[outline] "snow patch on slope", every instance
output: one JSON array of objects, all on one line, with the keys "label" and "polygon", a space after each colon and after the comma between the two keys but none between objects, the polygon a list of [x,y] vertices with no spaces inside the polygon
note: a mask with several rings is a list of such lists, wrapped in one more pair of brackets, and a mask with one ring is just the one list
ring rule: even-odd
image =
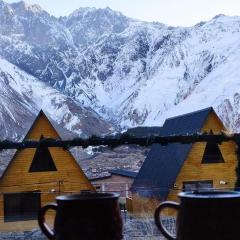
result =
[{"label": "snow patch on slope", "polygon": [[[38,113],[40,109],[47,113],[53,120],[67,129],[78,134],[80,136],[84,137],[91,134],[91,131],[84,121],[98,122],[102,129],[98,129],[93,124],[92,129],[93,133],[97,133],[99,134],[108,132],[112,126],[104,122],[95,112],[90,113],[90,109],[86,110],[70,98],[61,93],[47,84],[26,73],[4,59],[0,58],[0,87],[1,85],[0,96],[1,102],[0,107],[5,111],[0,111],[8,115],[14,121],[14,125],[19,125],[19,118],[23,115],[30,115],[30,118]],[[6,122],[5,118],[4,122]]]}]

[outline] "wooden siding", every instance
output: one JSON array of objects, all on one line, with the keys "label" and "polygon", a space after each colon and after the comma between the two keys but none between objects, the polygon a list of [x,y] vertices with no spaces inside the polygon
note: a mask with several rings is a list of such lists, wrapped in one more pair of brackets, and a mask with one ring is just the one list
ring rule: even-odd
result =
[{"label": "wooden siding", "polygon": [[111,177],[103,179],[92,181],[92,184],[96,187],[100,186],[101,190],[112,192],[118,192],[122,198],[123,197],[129,196],[131,195],[130,191],[126,192],[127,188],[129,190],[134,180],[135,179],[123,176],[116,175],[112,175]]},{"label": "wooden siding", "polygon": [[[178,175],[173,188],[168,195],[167,200],[171,201],[175,201],[180,202],[177,196],[180,191],[181,193],[183,186],[183,182],[190,181],[213,180],[213,188],[221,189],[225,188],[230,189],[234,188],[236,181],[236,177],[237,157],[235,153],[237,147],[234,142],[225,142],[227,143],[222,143],[219,147],[225,162],[224,163],[220,163],[202,164],[202,159],[206,145],[206,143],[195,143],[189,153]],[[159,201],[155,199],[147,198],[142,197],[135,193],[132,197],[132,206],[131,206],[133,213],[139,216],[152,216],[154,211],[156,207],[159,203]],[[210,113],[201,131],[204,132],[209,132],[211,129],[214,133],[218,133],[223,130],[226,130],[224,126],[220,120],[215,113]],[[162,214],[169,215],[176,215],[175,211],[168,210]],[[224,181],[228,184],[224,185],[220,184],[220,181]]]},{"label": "wooden siding", "polygon": [[[61,148],[49,148],[49,150],[56,166],[57,171],[41,172],[29,172],[29,171],[36,149],[25,149],[17,152],[11,161],[1,179],[0,180],[0,193],[9,192],[42,191],[41,200],[41,205],[54,201],[56,195],[66,192],[79,192],[82,190],[95,190],[70,152]],[[59,138],[59,136],[45,115],[43,113],[36,121],[25,139],[39,140],[42,135],[49,138]],[[0,196],[0,216],[3,216],[3,193]],[[0,231],[3,222],[0,219]]]},{"label": "wooden siding", "polygon": [[[168,197],[168,200],[178,201],[177,193],[183,188],[183,182],[188,181],[192,181],[213,180],[213,187],[218,189],[229,188],[234,188],[236,181],[236,175],[235,171],[237,164],[237,157],[235,153],[237,146],[232,142],[226,142],[218,146],[221,152],[225,162],[223,163],[219,163],[201,164],[203,155],[207,143],[195,143],[192,148],[176,180],[175,185],[175,189],[171,191]],[[217,116],[212,112],[207,119],[202,129],[202,132],[206,131],[208,133],[211,129],[214,133],[218,133],[222,130],[226,130],[221,122]],[[220,181],[224,181],[228,184],[224,185],[220,184]]]}]

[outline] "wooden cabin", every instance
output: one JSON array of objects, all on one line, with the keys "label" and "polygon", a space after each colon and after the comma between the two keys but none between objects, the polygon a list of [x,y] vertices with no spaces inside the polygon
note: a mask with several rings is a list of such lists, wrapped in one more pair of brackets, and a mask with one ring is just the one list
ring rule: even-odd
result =
[{"label": "wooden cabin", "polygon": [[[21,231],[31,229],[38,226],[36,219],[39,208],[47,203],[54,201],[57,195],[88,190],[94,190],[94,188],[87,178],[77,162],[69,151],[59,147],[50,148],[43,147],[34,149],[30,148],[16,151],[10,162],[2,175],[0,179],[0,229],[2,231]],[[60,133],[56,129],[56,124],[45,115],[41,110],[24,139],[31,140],[39,140],[43,138],[61,139]],[[71,135],[65,135],[68,139]]]},{"label": "wooden cabin", "polygon": [[[220,145],[212,143],[205,143],[183,144],[178,143],[170,144],[166,146],[162,146],[158,144],[153,145],[142,166],[132,186],[133,195],[132,202],[132,211],[136,213],[145,214],[152,213],[159,202],[167,200],[178,201],[177,194],[182,191],[191,191],[199,189],[234,189],[237,178],[236,176],[237,158],[236,151],[237,145],[233,142],[225,142]],[[178,134],[191,134],[200,132],[215,133],[215,134],[226,130],[222,122],[216,114],[212,107],[180,116],[167,119],[161,129],[160,135],[164,136]]]},{"label": "wooden cabin", "polygon": [[121,198],[125,198],[131,196],[131,194],[130,189],[134,180],[137,175],[137,172],[135,172],[123,169],[115,169],[109,171],[109,175],[97,178],[91,179],[91,181],[95,188],[99,190],[99,191],[108,192],[117,192],[119,193]]}]

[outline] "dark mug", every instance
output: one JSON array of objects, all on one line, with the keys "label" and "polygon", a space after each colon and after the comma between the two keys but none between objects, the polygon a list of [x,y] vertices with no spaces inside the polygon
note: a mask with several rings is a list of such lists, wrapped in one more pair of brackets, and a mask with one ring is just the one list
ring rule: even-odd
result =
[{"label": "dark mug", "polygon": [[[164,236],[168,239],[172,240],[176,239],[181,240],[235,240],[240,239],[239,227],[240,221],[240,193],[232,191],[202,191],[197,192],[183,192],[178,195],[180,198],[180,204],[168,201],[160,204],[155,211],[155,215],[154,216],[156,225]],[[178,212],[176,223],[176,237],[169,233],[160,220],[160,213],[166,208],[172,208],[177,210]]]},{"label": "dark mug", "polygon": [[[51,240],[94,240],[98,239],[111,240],[118,240],[122,239],[122,222],[118,200],[119,195],[114,193],[84,193],[84,194],[61,196],[56,197],[57,204],[49,204],[40,209],[38,217],[38,223],[43,233]],[[45,222],[45,214],[50,209],[56,210],[56,215],[54,223],[54,230],[50,229]]]}]

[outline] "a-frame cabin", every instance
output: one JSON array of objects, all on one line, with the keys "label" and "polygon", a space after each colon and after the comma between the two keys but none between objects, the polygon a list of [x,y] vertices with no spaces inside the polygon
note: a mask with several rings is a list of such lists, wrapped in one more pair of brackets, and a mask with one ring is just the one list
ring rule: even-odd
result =
[{"label": "a-frame cabin", "polygon": [[[30,229],[36,225],[37,212],[41,206],[54,201],[55,197],[60,194],[65,194],[83,191],[87,190],[94,191],[94,188],[87,178],[77,162],[69,151],[59,147],[49,148],[48,147],[35,149],[29,148],[22,150],[18,150],[15,154],[2,175],[0,179],[0,220],[0,230],[4,231],[17,230],[25,230]],[[61,139],[60,133],[56,129],[57,125],[46,116],[42,110],[38,115],[24,139],[31,140],[39,140],[43,138]]]},{"label": "a-frame cabin", "polygon": [[[182,144],[178,143],[170,144],[166,146],[162,146],[158,144],[153,145],[144,162],[132,186],[133,195],[132,204],[134,212],[139,213],[153,212],[157,204],[162,201],[168,200],[179,201],[177,194],[181,191],[191,191],[199,189],[225,189],[223,188],[234,189],[237,177],[236,176],[237,158],[236,151],[237,147],[234,142],[225,142],[220,145],[209,143]],[[173,135],[190,134],[203,132],[212,133],[219,133],[226,130],[222,122],[212,108],[209,108],[167,119],[160,131],[160,135],[164,136]]]}]

